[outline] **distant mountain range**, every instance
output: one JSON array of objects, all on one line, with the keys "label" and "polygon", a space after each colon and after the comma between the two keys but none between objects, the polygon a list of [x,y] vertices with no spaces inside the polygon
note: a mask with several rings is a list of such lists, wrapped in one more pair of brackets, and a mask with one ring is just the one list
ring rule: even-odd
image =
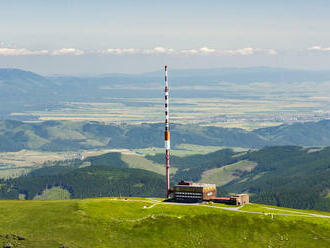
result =
[{"label": "distant mountain range", "polygon": [[[282,83],[301,82],[317,82],[328,81],[330,78],[330,71],[324,71],[289,69],[282,68],[264,67],[246,67],[244,68],[224,68],[202,69],[170,70],[171,77],[175,83],[177,79],[181,81],[184,79],[190,79],[195,78],[197,82],[200,82],[201,80],[223,82],[243,83],[266,82]],[[155,71],[157,72],[144,73],[143,76],[155,77],[159,77],[163,73],[160,71]]]},{"label": "distant mountain range", "polygon": [[[128,98],[133,97],[137,98],[160,97],[161,83],[163,80],[163,72],[160,71],[134,75],[122,74],[108,74],[96,76],[83,77],[73,76],[41,76],[32,72],[15,69],[0,69],[0,116],[7,117],[12,112],[50,108],[64,101],[101,101],[110,97],[123,97]],[[250,67],[248,68],[226,68],[206,69],[184,70],[171,70],[169,75],[171,80],[171,88],[196,85],[197,86],[207,86],[218,85],[222,83],[245,84],[260,82],[266,82],[275,84],[278,88],[278,84],[283,84],[304,82],[317,83],[326,81],[330,81],[330,71],[314,71],[261,67]],[[226,95],[226,92],[207,90],[198,90],[193,89],[178,90],[173,92],[173,96],[178,97],[217,97]]]},{"label": "distant mountain range", "polygon": [[[36,123],[26,123],[18,121],[7,120],[5,121],[0,121],[0,152],[18,151],[23,149],[27,149],[47,151],[74,151],[84,149],[119,148],[126,148],[131,149],[163,146],[163,124],[118,125],[112,124],[106,124],[98,122],[51,121]],[[250,132],[242,129],[192,125],[172,125],[172,143],[174,147],[181,144],[211,145],[216,146],[258,148],[269,146],[291,145],[304,146],[330,146],[330,119],[317,122],[309,122],[258,129]]]}]

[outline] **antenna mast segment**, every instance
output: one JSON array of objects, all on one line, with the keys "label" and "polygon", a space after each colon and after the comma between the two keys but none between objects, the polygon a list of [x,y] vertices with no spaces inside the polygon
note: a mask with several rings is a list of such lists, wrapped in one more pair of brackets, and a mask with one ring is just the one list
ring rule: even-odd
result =
[{"label": "antenna mast segment", "polygon": [[165,65],[165,130],[164,135],[165,143],[166,155],[165,153],[166,163],[166,195],[167,199],[169,197],[170,189],[170,177],[169,173],[170,163],[170,139],[169,120],[169,93],[168,80],[167,69],[167,65]]}]

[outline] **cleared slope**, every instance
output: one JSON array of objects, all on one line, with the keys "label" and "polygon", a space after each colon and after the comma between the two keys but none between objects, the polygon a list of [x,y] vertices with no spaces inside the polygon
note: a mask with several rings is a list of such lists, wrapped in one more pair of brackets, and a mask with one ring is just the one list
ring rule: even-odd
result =
[{"label": "cleared slope", "polygon": [[243,160],[236,163],[231,164],[218,168],[216,168],[209,170],[203,172],[202,175],[200,182],[205,183],[213,183],[219,186],[225,185],[235,179],[240,178],[245,172],[249,172],[257,166],[257,163],[251,161],[245,160]]},{"label": "cleared slope", "polygon": [[[121,159],[126,163],[128,164],[129,168],[133,168],[146,170],[150,171],[163,175],[165,175],[165,166],[162,164],[157,163],[153,162],[152,161],[145,158],[144,156],[140,155],[130,154],[126,154],[122,153],[121,155]],[[171,168],[171,174],[174,174],[177,170],[176,168],[172,167]]]}]

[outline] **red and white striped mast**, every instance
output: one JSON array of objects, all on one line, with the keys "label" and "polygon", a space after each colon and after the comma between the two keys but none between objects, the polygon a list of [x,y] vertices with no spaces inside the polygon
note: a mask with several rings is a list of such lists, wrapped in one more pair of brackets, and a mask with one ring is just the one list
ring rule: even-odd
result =
[{"label": "red and white striped mast", "polygon": [[170,163],[170,139],[169,120],[169,93],[168,80],[167,69],[167,65],[165,65],[165,129],[164,136],[165,142],[166,156],[165,154],[166,162],[166,195],[167,199],[169,197],[170,189],[170,177],[169,173]]}]

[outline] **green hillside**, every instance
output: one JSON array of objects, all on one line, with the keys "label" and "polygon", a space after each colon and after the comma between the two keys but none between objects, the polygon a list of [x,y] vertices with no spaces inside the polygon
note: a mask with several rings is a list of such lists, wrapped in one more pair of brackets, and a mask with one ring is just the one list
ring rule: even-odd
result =
[{"label": "green hillside", "polygon": [[245,171],[249,172],[254,169],[257,165],[257,163],[251,161],[245,160],[241,160],[241,161],[227,165],[223,166],[223,167],[207,170],[202,173],[200,182],[203,183],[214,183],[218,186],[222,186],[225,185],[233,180],[241,177],[242,173],[247,172]]},{"label": "green hillside", "polygon": [[270,127],[258,129],[253,131],[256,134],[260,135],[274,145],[285,145],[308,146],[329,146],[330,132],[330,120],[321,120],[323,121],[315,122],[295,123],[291,125],[282,125],[274,127]]},{"label": "green hillside", "polygon": [[[106,124],[99,122],[52,121],[36,123],[27,123],[16,121],[7,120],[5,121],[0,121],[0,152],[4,152],[19,151],[23,149],[46,151],[75,151],[83,149],[127,148],[131,149],[155,147],[162,147],[163,143],[163,124],[151,124],[129,125]],[[173,134],[172,143],[178,146],[181,144],[189,144],[213,146],[248,147],[261,147],[268,144],[260,135],[240,129],[235,129],[216,127],[203,127],[195,125],[172,125],[171,129]]]},{"label": "green hillside", "polygon": [[164,177],[153,172],[140,169],[128,168],[127,164],[118,159],[116,163],[117,152],[106,156],[111,157],[112,155],[114,162],[103,163],[102,159],[91,158],[92,166],[81,168],[76,168],[68,166],[59,166],[47,167],[32,171],[29,175],[7,180],[0,180],[0,199],[52,199],[79,198],[113,196],[149,196],[158,197],[164,195],[165,183]]},{"label": "green hillside", "polygon": [[258,164],[251,172],[243,174],[240,178],[234,180],[222,188],[230,191],[249,192],[253,194],[253,200],[262,203],[296,208],[311,209],[330,210],[330,198],[327,197],[330,187],[330,146],[323,149],[305,149],[301,147],[288,146],[282,147],[270,147],[246,154],[247,159]]},{"label": "green hillside", "polygon": [[[236,152],[230,149],[224,149],[209,153],[184,156],[172,155],[171,160],[171,185],[181,180],[191,180],[197,182],[215,183],[218,187],[218,192],[225,194],[232,192],[250,192],[252,201],[271,205],[304,209],[314,209],[330,211],[330,146],[321,149],[290,146],[281,147],[269,147],[258,150],[252,150],[245,152]],[[72,160],[47,163],[45,167],[32,171],[26,176],[4,180],[0,180],[0,199],[22,199],[22,195],[27,199],[39,198],[54,187],[59,187],[70,192],[72,198],[82,198],[105,196],[117,196],[122,195],[158,197],[164,195],[164,155],[159,153],[151,155],[128,154],[116,152],[112,152],[96,156],[88,157],[84,160]],[[62,194],[61,196],[53,199],[63,199]],[[50,196],[57,195],[48,193]]]},{"label": "green hillside", "polygon": [[[171,164],[178,169],[172,177],[172,181],[186,180],[199,181],[218,184],[220,192],[249,192],[253,201],[260,203],[304,209],[316,209],[330,211],[330,200],[329,196],[330,188],[330,147],[326,147],[321,149],[307,148],[292,146],[280,146],[278,147],[267,147],[256,151],[242,152],[235,152],[230,149],[225,149],[206,154],[199,154],[181,157],[176,156],[172,156],[171,160]],[[156,155],[148,155],[146,158],[158,163],[164,160],[162,153]]]},{"label": "green hillside", "polygon": [[[118,124],[107,124],[100,122],[51,121],[40,122],[36,123],[26,123],[18,121],[7,120],[5,121],[0,121],[0,152],[4,152],[19,151],[23,149],[43,151],[74,151],[96,149],[113,149],[118,148],[137,149],[163,146],[163,124],[142,124],[136,125]],[[310,122],[259,129],[252,131],[248,131],[237,128],[228,128],[194,125],[172,125],[171,128],[173,148],[179,148],[185,144],[204,146],[240,147],[249,148],[261,148],[266,146],[277,145],[320,146],[326,146],[330,145],[330,120],[325,120],[318,122]]]},{"label": "green hillside", "polygon": [[93,247],[138,247],[208,247],[212,248],[221,247],[233,248],[238,247],[262,248],[267,247],[330,247],[330,229],[329,214],[320,212],[304,211],[296,211],[292,209],[269,209],[265,206],[252,204],[239,209],[233,208],[224,208],[222,204],[206,205],[185,205],[165,204],[157,200],[139,198],[119,199],[98,199],[49,201],[0,201],[0,248],[9,245],[20,248],[27,247],[41,248],[80,247],[88,248]]}]

